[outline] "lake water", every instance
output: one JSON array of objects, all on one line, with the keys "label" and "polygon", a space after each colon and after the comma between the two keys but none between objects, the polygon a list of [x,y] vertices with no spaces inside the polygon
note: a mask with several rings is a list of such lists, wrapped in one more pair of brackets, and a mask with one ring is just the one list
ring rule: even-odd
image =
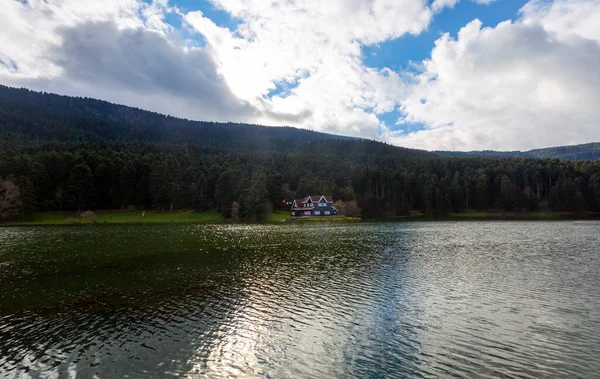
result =
[{"label": "lake water", "polygon": [[168,378],[173,377],[361,378],[392,377],[592,377],[600,374],[600,222],[456,222],[269,225],[176,225],[10,228],[0,228],[0,377]]}]

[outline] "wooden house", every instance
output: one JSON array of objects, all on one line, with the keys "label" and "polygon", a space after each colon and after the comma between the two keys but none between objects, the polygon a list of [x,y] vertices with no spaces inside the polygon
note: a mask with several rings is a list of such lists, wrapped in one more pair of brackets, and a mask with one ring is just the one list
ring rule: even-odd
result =
[{"label": "wooden house", "polygon": [[338,214],[337,210],[333,205],[333,201],[331,196],[317,195],[312,195],[301,199],[297,199],[292,202],[291,211],[291,216],[296,217],[309,217],[314,216],[318,217],[327,216],[333,216]]}]

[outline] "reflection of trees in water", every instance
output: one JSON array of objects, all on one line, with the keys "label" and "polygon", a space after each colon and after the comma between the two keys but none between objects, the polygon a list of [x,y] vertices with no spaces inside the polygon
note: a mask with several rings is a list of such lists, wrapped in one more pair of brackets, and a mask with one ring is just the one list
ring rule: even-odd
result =
[{"label": "reflection of trees in water", "polygon": [[[56,373],[77,372],[78,376],[91,377],[97,373],[104,377],[120,377],[124,374],[142,378],[151,373],[183,373],[192,371],[197,347],[219,331],[219,326],[230,323],[229,318],[236,303],[237,289],[231,286],[209,287],[191,286],[174,293],[147,294],[144,298],[132,298],[113,304],[80,304],[74,308],[49,313],[45,312],[28,312],[10,317],[5,317],[0,327],[0,338],[3,342],[0,352],[0,371],[8,372],[25,369],[40,373]],[[120,307],[119,304],[129,303],[127,307]]]},{"label": "reflection of trees in water", "polygon": [[[43,235],[59,239],[72,233],[81,234],[58,249],[63,255],[86,236],[90,246],[100,239],[107,249],[145,248],[149,252],[111,256],[112,267],[99,265],[105,261],[84,261],[58,272],[41,270],[56,263],[57,256],[48,253],[48,246],[27,245],[33,253],[28,259],[50,255],[53,259],[29,267],[31,281],[14,294],[35,291],[36,285],[66,292],[52,308],[7,312],[0,320],[0,371],[13,373],[12,369],[28,366],[32,372],[54,373],[71,371],[87,378],[99,373],[101,377],[139,377],[198,374],[201,378],[228,375],[287,377],[356,377],[405,375],[445,376],[511,375],[519,370],[529,376],[575,373],[580,376],[599,371],[595,360],[600,340],[595,298],[599,297],[597,284],[600,261],[594,248],[600,241],[596,223],[463,223],[264,225],[174,226],[144,227],[138,236],[131,234],[126,243],[115,242],[120,228],[46,229]],[[0,247],[14,246],[23,251],[22,240],[33,240],[37,229],[22,229],[23,237],[0,238]],[[79,285],[67,286],[52,280],[66,275]],[[0,284],[6,289],[7,277],[12,283],[16,277],[0,276]],[[101,293],[92,292],[81,283],[102,288]],[[82,274],[89,280],[79,282],[75,275]],[[5,251],[11,259],[19,258],[9,249]]]}]

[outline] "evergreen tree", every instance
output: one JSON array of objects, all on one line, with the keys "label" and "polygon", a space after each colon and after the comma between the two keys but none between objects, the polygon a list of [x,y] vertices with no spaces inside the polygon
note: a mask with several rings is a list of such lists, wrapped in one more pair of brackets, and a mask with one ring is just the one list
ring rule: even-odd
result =
[{"label": "evergreen tree", "polygon": [[253,219],[259,221],[266,219],[267,215],[273,211],[273,208],[270,201],[267,189],[267,177],[261,169],[253,173],[250,186],[242,195],[244,208],[241,211],[246,219]]},{"label": "evergreen tree", "polygon": [[167,208],[170,201],[170,180],[168,166],[164,163],[160,163],[155,166],[150,175],[149,188],[151,203],[154,208],[161,209]]},{"label": "evergreen tree", "polygon": [[449,189],[449,195],[450,201],[452,205],[452,209],[454,212],[458,212],[461,210],[466,208],[465,198],[465,193],[463,189],[463,186],[461,182],[461,177],[460,172],[456,171],[453,177],[452,182]]},{"label": "evergreen tree", "polygon": [[589,189],[591,194],[591,203],[593,207],[594,210],[599,211],[600,211],[600,173],[595,173],[590,179],[589,185]]},{"label": "evergreen tree", "polygon": [[215,198],[221,214],[226,218],[231,218],[231,204],[238,199],[238,188],[237,186],[239,173],[235,172],[231,170],[227,170],[221,174],[217,181],[215,191]]},{"label": "evergreen tree", "polygon": [[91,204],[91,200],[95,191],[94,185],[93,184],[92,173],[89,167],[85,163],[81,163],[74,166],[70,174],[66,185],[65,198],[65,202],[69,209],[77,210],[81,211],[87,209]]}]

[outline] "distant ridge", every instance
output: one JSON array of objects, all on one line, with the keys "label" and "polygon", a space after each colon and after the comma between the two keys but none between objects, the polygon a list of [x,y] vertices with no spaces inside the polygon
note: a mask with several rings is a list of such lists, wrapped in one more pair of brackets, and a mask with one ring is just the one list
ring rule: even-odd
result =
[{"label": "distant ridge", "polygon": [[408,156],[432,156],[465,158],[474,157],[497,158],[513,158],[517,157],[538,159],[553,158],[565,160],[600,160],[600,142],[568,146],[562,146],[522,151],[494,151],[488,150],[464,152],[448,151],[428,151],[398,147],[379,142],[358,138],[319,132],[287,126],[273,127],[241,123],[226,123],[188,120],[141,109],[85,97],[74,97],[34,91],[23,88],[16,88],[0,85],[0,147],[28,142],[63,142],[104,141],[177,143],[191,143],[233,150],[308,150],[320,148],[311,144],[328,141],[354,141],[378,147],[380,153]]},{"label": "distant ridge", "polygon": [[344,156],[353,154],[390,155],[397,157],[436,157],[427,151],[399,147],[376,141],[313,131],[286,126],[272,127],[241,123],[226,123],[203,121],[193,121],[90,98],[65,96],[0,85],[0,148],[9,148],[37,143],[70,142],[124,142],[145,142],[165,144],[193,144],[207,148],[231,151],[286,151],[319,152],[325,150],[338,151]]},{"label": "distant ridge", "polygon": [[[273,127],[241,123],[226,123],[188,120],[141,109],[85,97],[74,97],[34,91],[24,88],[16,88],[0,85],[0,127],[9,126],[16,130],[14,125],[6,125],[7,118],[23,116],[44,118],[51,122],[56,121],[72,126],[74,117],[80,118],[77,122],[83,128],[83,119],[96,120],[95,125],[85,125],[85,133],[89,138],[95,133],[102,133],[102,139],[115,140],[139,140],[174,143],[182,142],[193,143],[218,143],[225,138],[234,143],[239,140],[271,139],[320,140],[338,139],[347,140],[359,140],[360,138],[350,137],[285,126]],[[44,140],[56,137],[81,140],[87,137],[80,134],[75,136],[71,133],[62,133],[52,136],[48,132],[57,132],[56,128],[46,130],[46,128],[35,128],[36,138]],[[135,130],[122,124],[136,125]],[[115,124],[121,124],[118,131],[114,129]],[[17,130],[26,134],[28,130]]]},{"label": "distant ridge", "polygon": [[433,153],[441,157],[475,157],[498,158],[513,158],[517,157],[538,159],[555,158],[565,160],[595,160],[600,159],[600,142],[575,145],[553,147],[537,149],[526,151],[507,151],[509,152],[487,150],[466,152],[444,151],[433,151]]}]

